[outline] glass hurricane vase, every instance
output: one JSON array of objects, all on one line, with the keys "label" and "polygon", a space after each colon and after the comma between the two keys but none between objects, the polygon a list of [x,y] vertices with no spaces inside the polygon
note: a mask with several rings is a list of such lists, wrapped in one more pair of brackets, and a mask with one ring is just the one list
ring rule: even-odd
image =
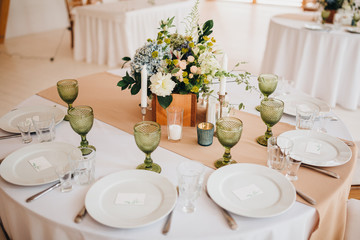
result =
[{"label": "glass hurricane vase", "polygon": [[233,117],[224,117],[217,120],[216,125],[216,132],[217,138],[221,144],[225,149],[225,153],[224,153],[222,158],[218,159],[214,164],[216,168],[220,168],[221,167],[229,164],[236,163],[236,161],[232,159],[230,152],[231,148],[237,144],[240,139],[242,133],[243,125],[242,121],[240,119]]},{"label": "glass hurricane vase", "polygon": [[[57,82],[57,90],[60,97],[64,102],[68,104],[68,108],[67,113],[69,113],[69,111],[72,107],[73,102],[75,101],[78,95],[78,81],[74,79],[65,79]],[[68,121],[69,119],[69,115],[67,114],[64,119],[64,120]]]},{"label": "glass hurricane vase", "polygon": [[257,137],[257,141],[260,145],[267,146],[267,142],[269,138],[273,135],[272,131],[272,127],[279,122],[283,114],[284,106],[284,105],[283,101],[273,98],[269,98],[261,100],[260,111],[261,118],[266,125],[267,129],[264,135]]},{"label": "glass hurricane vase", "polygon": [[140,169],[152,171],[159,173],[161,172],[161,168],[158,164],[154,163],[151,157],[151,153],[158,147],[160,141],[161,135],[161,128],[159,124],[155,122],[151,121],[143,121],[135,124],[134,129],[134,135],[135,141],[138,147],[141,151],[145,153],[146,156],[143,164],[137,165],[137,169]]}]

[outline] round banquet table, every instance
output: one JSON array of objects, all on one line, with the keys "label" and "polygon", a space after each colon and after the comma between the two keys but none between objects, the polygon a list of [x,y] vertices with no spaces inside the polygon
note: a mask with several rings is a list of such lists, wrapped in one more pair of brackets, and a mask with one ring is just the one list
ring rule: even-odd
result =
[{"label": "round banquet table", "polygon": [[[161,230],[165,222],[165,217],[148,226],[134,229],[119,229],[106,226],[99,223],[87,214],[80,224],[74,223],[73,219],[84,204],[86,193],[91,186],[85,186],[73,185],[73,190],[68,193],[62,193],[57,189],[30,203],[26,203],[25,199],[51,185],[51,184],[29,187],[18,186],[7,182],[0,177],[0,216],[6,230],[12,239],[34,239],[38,240],[61,239],[199,239],[304,239],[308,239],[316,227],[319,219],[316,208],[296,201],[289,210],[278,216],[267,218],[250,218],[232,214],[239,227],[237,231],[231,231],[216,205],[203,192],[197,202],[197,210],[191,214],[183,213],[177,204],[174,211],[171,229],[167,236],[161,235]],[[89,142],[97,147],[96,168],[96,180],[111,173],[134,168],[144,159],[144,154],[138,150],[132,135],[95,118],[93,127],[88,136]],[[179,163],[191,160],[159,146],[152,156],[156,163],[162,166],[161,174],[177,185],[176,168]],[[56,126],[56,136],[55,141],[69,143],[75,146],[79,145],[80,137],[71,128],[68,122],[63,121]],[[0,147],[0,157],[4,157],[11,152],[24,146],[18,137],[2,141]],[[329,122],[328,129],[330,134],[351,140],[351,136],[341,120]],[[37,95],[31,97],[18,106],[40,105],[38,104],[53,106],[54,104],[65,111],[65,107]],[[247,109],[254,114],[258,114],[254,109],[259,100],[258,95],[243,92],[242,97],[247,98]],[[349,191],[349,181],[346,180],[341,188],[336,188],[332,196],[338,200],[337,194]],[[294,124],[294,117],[284,115],[282,121]],[[229,84],[228,91],[230,96],[238,95],[233,87]],[[206,178],[215,170],[207,167]],[[233,101],[240,101],[244,99],[234,97]],[[35,138],[30,144],[36,144]],[[80,88],[84,89],[84,85],[80,84]],[[310,172],[318,177],[318,173]],[[106,77],[107,72],[101,75]]]},{"label": "round banquet table", "polygon": [[338,104],[347,109],[354,110],[360,105],[360,83],[359,79],[360,73],[360,34],[352,33],[346,31],[347,26],[340,27],[339,29],[335,29],[333,25],[325,25],[330,28],[328,31],[310,30],[304,26],[314,26],[313,14],[286,14],[273,17],[270,22],[267,39],[266,47],[262,64],[261,72],[266,73],[274,73],[294,83],[296,88],[312,96],[323,100],[333,107]]}]

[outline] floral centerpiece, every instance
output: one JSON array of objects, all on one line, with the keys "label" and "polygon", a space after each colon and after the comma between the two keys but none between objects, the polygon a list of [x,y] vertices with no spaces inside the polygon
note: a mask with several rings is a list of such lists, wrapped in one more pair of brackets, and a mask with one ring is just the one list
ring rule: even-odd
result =
[{"label": "floral centerpiece", "polygon": [[[199,1],[197,1],[188,17],[185,20],[186,28],[185,35],[170,32],[171,28],[175,27],[173,24],[174,17],[161,21],[158,34],[156,39],[148,39],[146,44],[137,50],[133,60],[128,57],[122,59],[126,62],[131,61],[130,66],[130,73],[128,72],[117,85],[123,90],[130,89],[133,95],[137,94],[141,88],[141,71],[144,65],[146,65],[148,80],[147,96],[151,98],[152,94],[157,95],[157,99],[160,105],[166,109],[171,103],[173,99],[171,94],[175,93],[180,94],[187,94],[192,93],[199,97],[199,94],[209,94],[210,90],[209,85],[216,79],[222,79],[226,77],[232,77],[239,83],[245,83],[247,90],[252,88],[249,84],[250,73],[233,74],[222,69],[217,58],[221,51],[217,50],[215,45],[217,41],[211,36],[213,25],[213,20],[206,21],[201,27],[198,23],[198,18],[199,14],[198,9]],[[239,108],[243,107],[242,103]]]}]

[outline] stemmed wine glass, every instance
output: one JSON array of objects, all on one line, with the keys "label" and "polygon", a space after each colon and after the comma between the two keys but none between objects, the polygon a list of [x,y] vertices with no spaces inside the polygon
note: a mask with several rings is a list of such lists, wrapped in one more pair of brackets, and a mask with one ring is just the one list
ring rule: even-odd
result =
[{"label": "stemmed wine glass", "polygon": [[257,137],[257,141],[260,145],[267,146],[267,142],[269,138],[273,135],[272,132],[272,126],[279,122],[283,114],[284,106],[284,102],[280,100],[273,98],[266,98],[268,99],[263,99],[261,102],[260,110],[260,114],[263,121],[267,126],[267,130],[264,135]]},{"label": "stemmed wine glass", "polygon": [[[261,92],[264,96],[264,99],[267,99],[276,89],[278,82],[278,76],[273,74],[260,74],[258,78],[258,85]],[[256,111],[260,111],[260,105],[256,106]]]},{"label": "stemmed wine glass", "polygon": [[97,149],[93,146],[89,144],[86,138],[87,133],[90,131],[93,125],[94,118],[93,109],[89,106],[77,106],[70,109],[69,110],[69,121],[71,126],[73,130],[81,136],[81,148],[91,148],[95,150]]},{"label": "stemmed wine glass", "polygon": [[243,124],[241,120],[237,118],[233,117],[224,117],[219,119],[218,119],[216,123],[216,130],[217,138],[223,147],[225,147],[225,153],[224,153],[222,158],[218,159],[214,164],[216,168],[220,168],[221,167],[229,164],[236,163],[236,161],[232,159],[230,153],[230,149],[237,144],[240,139],[242,132],[243,128]]},{"label": "stemmed wine glass", "polygon": [[161,135],[161,128],[159,124],[155,122],[151,121],[144,121],[137,123],[134,127],[134,135],[136,143],[140,150],[146,154],[146,157],[143,163],[137,166],[137,169],[150,170],[159,173],[161,172],[161,167],[157,164],[152,162],[151,154],[158,146],[160,141]]},{"label": "stemmed wine glass", "polygon": [[[64,102],[68,104],[68,108],[67,112],[68,113],[69,113],[69,111],[72,107],[73,102],[74,102],[78,95],[78,81],[74,79],[65,79],[57,82],[57,90],[60,97]],[[68,114],[66,115],[64,119],[64,120],[68,121],[70,119],[69,118]]]}]

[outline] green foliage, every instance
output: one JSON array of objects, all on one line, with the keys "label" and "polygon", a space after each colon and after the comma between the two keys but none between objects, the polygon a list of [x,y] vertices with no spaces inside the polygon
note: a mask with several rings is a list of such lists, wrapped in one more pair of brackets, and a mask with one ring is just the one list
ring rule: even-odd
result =
[{"label": "green foliage", "polygon": [[170,105],[173,99],[172,95],[169,95],[164,97],[158,96],[157,97],[158,101],[161,107],[163,107],[165,109]]}]

